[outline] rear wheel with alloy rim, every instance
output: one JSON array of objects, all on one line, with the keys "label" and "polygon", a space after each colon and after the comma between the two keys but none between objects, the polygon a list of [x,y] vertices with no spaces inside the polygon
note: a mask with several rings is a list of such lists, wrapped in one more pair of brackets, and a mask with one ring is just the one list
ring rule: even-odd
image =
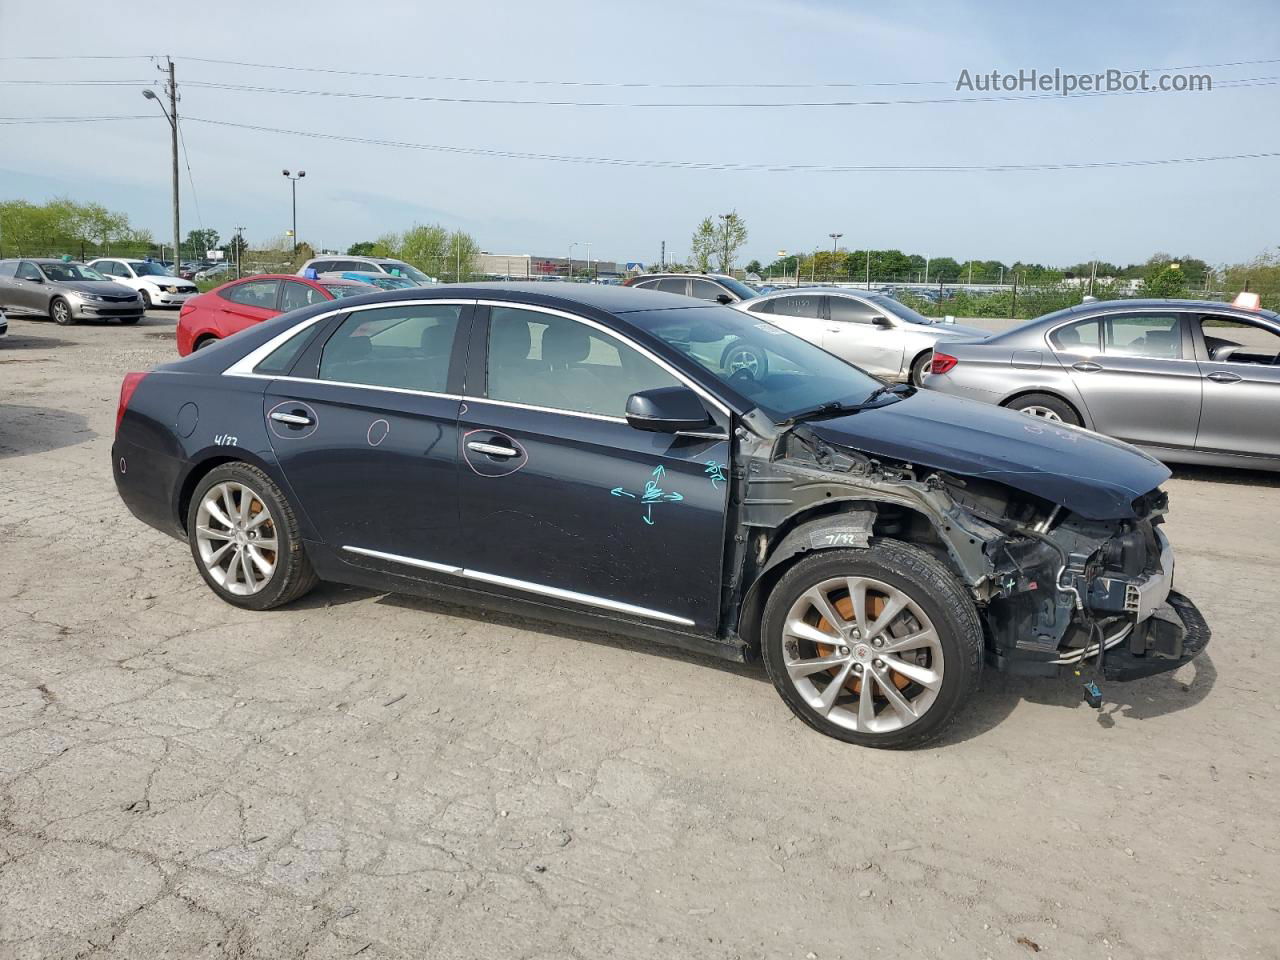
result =
[{"label": "rear wheel with alloy rim", "polygon": [[909,374],[909,383],[914,386],[922,388],[924,375],[928,372],[932,358],[932,350],[923,353],[916,357],[911,366]]},{"label": "rear wheel with alloy rim", "polygon": [[972,600],[948,569],[927,552],[894,540],[878,540],[864,550],[828,550],[815,553],[794,565],[773,589],[766,606],[762,635],[763,654],[770,676],[783,699],[802,720],[824,734],[862,745],[891,748],[917,745],[939,734],[975,690],[981,668],[982,632]]},{"label": "rear wheel with alloy rim", "polygon": [[1029,394],[1015,399],[1008,404],[1008,408],[1035,417],[1053,422],[1064,423],[1076,426],[1082,425],[1080,418],[1069,404],[1054,396],[1046,394]]},{"label": "rear wheel with alloy rim", "polygon": [[200,482],[188,508],[187,531],[194,559],[206,583],[225,601],[248,609],[263,610],[285,604],[305,594],[318,580],[303,550],[295,516],[279,488],[262,470],[242,462],[217,467]]},{"label": "rear wheel with alloy rim", "polygon": [[721,366],[728,375],[755,381],[763,380],[768,374],[768,358],[763,350],[744,341],[738,341],[729,345],[724,352],[721,359]]}]

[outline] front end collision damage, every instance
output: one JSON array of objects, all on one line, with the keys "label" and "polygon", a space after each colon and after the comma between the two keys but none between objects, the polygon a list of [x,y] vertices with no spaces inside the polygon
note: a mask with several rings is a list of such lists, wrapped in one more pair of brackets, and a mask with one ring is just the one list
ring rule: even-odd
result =
[{"label": "front end collision damage", "polygon": [[776,432],[752,423],[753,430],[740,429],[733,512],[737,533],[731,544],[726,622],[742,624],[742,639],[752,648],[760,641],[753,628],[769,588],[791,561],[813,550],[866,547],[874,537],[889,537],[914,543],[943,560],[970,592],[983,623],[988,663],[1001,671],[1051,677],[1065,667],[1078,669],[1097,658],[1102,644],[1104,677],[1123,681],[1175,669],[1204,650],[1210,631],[1192,601],[1173,591],[1173,552],[1160,529],[1168,497],[1157,489],[1134,500],[1121,518],[1090,519],[1037,495],[994,481],[876,457],[824,439],[804,423]]}]

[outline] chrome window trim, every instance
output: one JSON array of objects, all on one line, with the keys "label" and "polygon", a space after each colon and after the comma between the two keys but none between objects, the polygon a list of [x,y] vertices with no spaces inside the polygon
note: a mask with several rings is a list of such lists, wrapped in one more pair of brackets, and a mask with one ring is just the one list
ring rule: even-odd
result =
[{"label": "chrome window trim", "polygon": [[1043,339],[1049,352],[1056,357],[1063,356],[1116,357],[1120,358],[1152,360],[1164,362],[1198,363],[1196,357],[1146,357],[1139,355],[1114,353],[1109,355],[1104,348],[1093,354],[1079,354],[1061,350],[1053,344],[1051,338],[1058,330],[1071,325],[1085,323],[1116,315],[1127,315],[1136,313],[1171,314],[1179,315],[1179,323],[1187,322],[1183,314],[1198,314],[1204,311],[1183,308],[1149,307],[1102,310],[1061,321],[1045,331]]},{"label": "chrome window trim", "polygon": [[686,626],[694,626],[693,620],[656,610],[609,599],[507,577],[435,562],[353,546],[345,545],[341,548],[347,552],[433,571],[459,576],[463,578],[558,599],[567,600],[616,612],[630,614]]},{"label": "chrome window trim", "polygon": [[[253,369],[279,346],[318,323],[340,313],[353,313],[366,310],[405,306],[430,305],[475,305],[475,299],[420,299],[391,301],[335,308],[316,315],[294,326],[261,345],[223,370],[223,374],[228,375],[275,379],[292,379],[306,382],[337,383],[316,378],[289,378],[257,373]],[[375,387],[367,384],[362,386],[377,389],[400,389],[396,388]]]},{"label": "chrome window trim", "polygon": [[318,314],[272,338],[223,370],[223,374],[253,379],[279,380],[287,382],[316,383],[472,402],[481,402],[521,409],[572,416],[609,422],[626,423],[625,417],[546,407],[473,395],[461,395],[302,377],[258,373],[253,369],[279,347],[317,324],[338,314],[401,306],[433,305],[494,306],[543,313],[580,322],[620,341],[650,360],[711,404],[725,416],[733,415],[726,405],[671,364],[623,334],[589,318],[558,309],[509,301],[431,298],[367,304],[332,309]]},{"label": "chrome window trim", "polygon": [[[731,410],[718,398],[692,380],[682,371],[648,349],[632,340],[624,334],[592,319],[556,308],[506,301],[482,299],[476,302],[481,306],[498,307],[532,311],[556,316],[582,323],[624,343],[666,371],[705,400],[711,403],[725,416],[731,416]],[[580,413],[574,411],[557,408],[537,408],[564,413]],[[490,401],[495,402],[518,403],[513,401]],[[588,416],[606,416],[594,414]]]}]

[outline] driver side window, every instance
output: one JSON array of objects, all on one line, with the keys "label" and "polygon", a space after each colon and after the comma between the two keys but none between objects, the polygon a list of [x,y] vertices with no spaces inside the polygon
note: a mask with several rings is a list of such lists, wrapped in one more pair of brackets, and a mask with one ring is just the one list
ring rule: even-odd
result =
[{"label": "driver side window", "polygon": [[586,324],[565,317],[509,307],[491,308],[488,350],[488,395],[490,399],[586,414],[624,417],[627,398],[633,393],[654,388],[682,385],[677,378],[624,342]]},{"label": "driver side window", "polygon": [[1280,333],[1259,325],[1252,324],[1235,317],[1206,315],[1197,318],[1195,322],[1199,325],[1208,359],[1214,362],[1271,365],[1280,365]]}]

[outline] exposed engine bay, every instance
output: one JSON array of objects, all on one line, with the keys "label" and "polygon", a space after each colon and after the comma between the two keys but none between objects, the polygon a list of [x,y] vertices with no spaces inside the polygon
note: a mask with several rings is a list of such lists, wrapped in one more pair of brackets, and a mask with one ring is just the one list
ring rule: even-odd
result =
[{"label": "exposed engine bay", "polygon": [[1192,603],[1172,590],[1175,556],[1160,527],[1168,508],[1168,496],[1157,488],[1134,499],[1122,516],[1106,519],[1090,518],[1027,490],[983,478],[873,456],[820,438],[807,424],[799,424],[752,448],[753,437],[745,430],[738,520],[742,534],[742,583],[749,585],[742,607],[748,610],[771,570],[800,553],[835,547],[866,547],[873,537],[893,537],[926,549],[945,562],[970,591],[983,623],[989,665],[1019,674],[1048,675],[1094,663],[1108,679],[1125,680],[1171,670],[1195,656],[1208,643],[1209,629]]}]

